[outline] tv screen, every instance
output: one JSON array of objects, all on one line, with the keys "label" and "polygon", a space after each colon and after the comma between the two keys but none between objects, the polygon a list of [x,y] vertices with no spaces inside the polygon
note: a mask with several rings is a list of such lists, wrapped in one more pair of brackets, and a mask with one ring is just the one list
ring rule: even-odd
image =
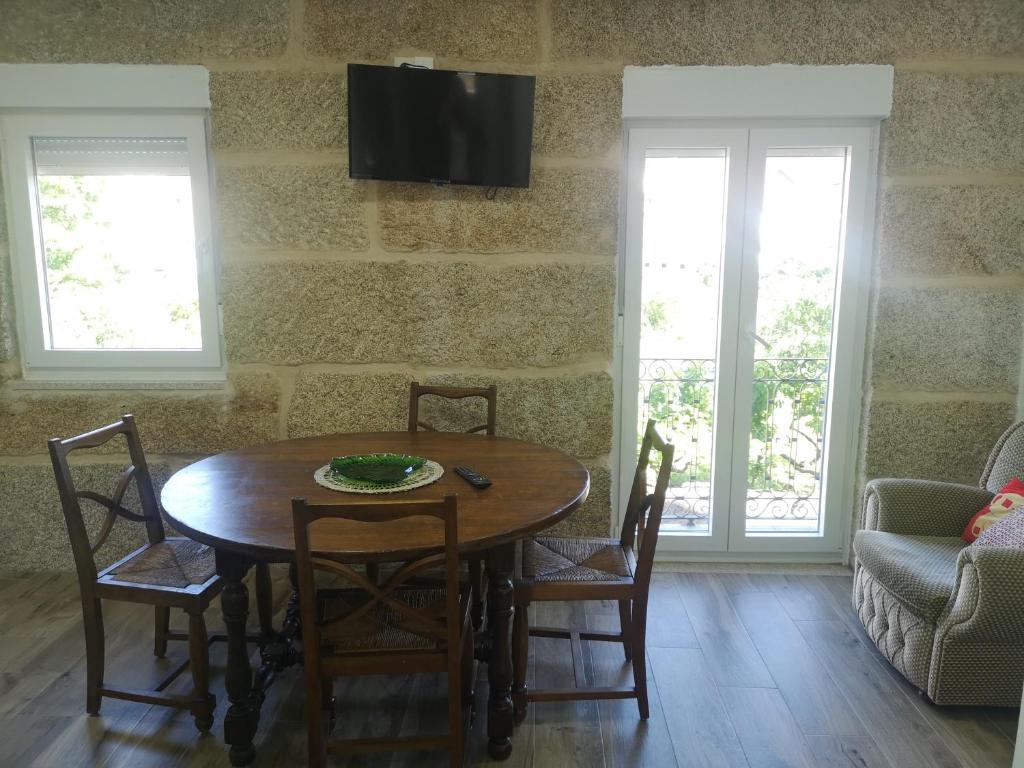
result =
[{"label": "tv screen", "polygon": [[528,76],[463,72],[417,68],[348,64],[348,111],[349,171],[352,178],[518,187],[529,187],[535,77]]}]

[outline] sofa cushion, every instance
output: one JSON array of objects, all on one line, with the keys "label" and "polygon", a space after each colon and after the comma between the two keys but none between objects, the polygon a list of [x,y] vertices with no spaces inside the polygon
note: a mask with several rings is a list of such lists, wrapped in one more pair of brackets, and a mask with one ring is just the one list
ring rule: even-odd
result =
[{"label": "sofa cushion", "polygon": [[1019,478],[1013,478],[1006,484],[1002,486],[990,502],[972,517],[965,528],[962,537],[966,542],[972,542],[987,528],[1007,515],[1013,510],[1024,505],[1024,481]]},{"label": "sofa cushion", "polygon": [[924,619],[934,623],[951,596],[954,586],[958,553],[968,545],[958,537],[911,536],[879,531],[857,531],[854,541],[854,551],[859,565],[865,569],[891,593]]},{"label": "sofa cushion", "polygon": [[1008,514],[985,529],[971,545],[973,547],[991,547],[1024,549],[1024,507],[1017,507]]}]

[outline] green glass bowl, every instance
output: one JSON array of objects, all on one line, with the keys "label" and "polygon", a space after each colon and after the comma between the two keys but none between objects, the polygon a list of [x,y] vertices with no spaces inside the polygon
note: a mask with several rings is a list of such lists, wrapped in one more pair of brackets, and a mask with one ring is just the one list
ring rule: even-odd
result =
[{"label": "green glass bowl", "polygon": [[412,473],[425,465],[426,459],[411,455],[388,453],[343,456],[333,458],[330,463],[331,472],[351,480],[367,481],[378,483],[397,483],[405,479]]}]

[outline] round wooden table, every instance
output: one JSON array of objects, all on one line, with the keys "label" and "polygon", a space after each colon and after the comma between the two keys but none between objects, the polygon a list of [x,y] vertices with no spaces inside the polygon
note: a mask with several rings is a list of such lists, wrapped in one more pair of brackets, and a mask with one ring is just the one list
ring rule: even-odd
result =
[{"label": "round wooden table", "polygon": [[[165,512],[175,528],[216,549],[217,570],[223,581],[222,607],[228,634],[228,654],[225,684],[231,705],[225,717],[225,735],[233,765],[246,765],[255,758],[253,744],[265,691],[279,671],[299,660],[291,642],[299,626],[294,594],[282,632],[262,639],[262,667],[253,675],[246,643],[248,591],[242,579],[255,562],[292,562],[295,554],[290,499],[301,496],[314,503],[395,499],[440,499],[447,491],[458,494],[460,550],[484,554],[488,573],[487,611],[489,696],[487,729],[490,755],[500,760],[510,755],[512,728],[510,623],[513,609],[512,594],[515,542],[564,518],[584,501],[589,490],[589,473],[577,460],[553,448],[495,436],[429,432],[387,432],[342,434],[284,441],[241,449],[206,458],[179,471],[165,484],[160,497]],[[411,491],[377,496],[341,493],[316,485],[313,472],[335,456],[373,452],[402,452],[425,457],[440,463],[446,472],[438,482]],[[443,541],[433,525],[365,525],[337,521],[329,539],[318,541],[318,550],[350,562],[387,562],[421,556],[442,549]],[[453,472],[454,466],[468,466],[492,479],[492,487],[477,491]]]}]

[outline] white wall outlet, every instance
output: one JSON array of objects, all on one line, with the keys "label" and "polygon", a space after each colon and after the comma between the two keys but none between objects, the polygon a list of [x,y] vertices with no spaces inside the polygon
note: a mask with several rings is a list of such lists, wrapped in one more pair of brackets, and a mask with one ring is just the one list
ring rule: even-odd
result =
[{"label": "white wall outlet", "polygon": [[427,56],[418,56],[414,57],[404,56],[396,56],[394,59],[394,66],[400,66],[404,64],[408,64],[413,66],[433,69],[433,57]]}]

